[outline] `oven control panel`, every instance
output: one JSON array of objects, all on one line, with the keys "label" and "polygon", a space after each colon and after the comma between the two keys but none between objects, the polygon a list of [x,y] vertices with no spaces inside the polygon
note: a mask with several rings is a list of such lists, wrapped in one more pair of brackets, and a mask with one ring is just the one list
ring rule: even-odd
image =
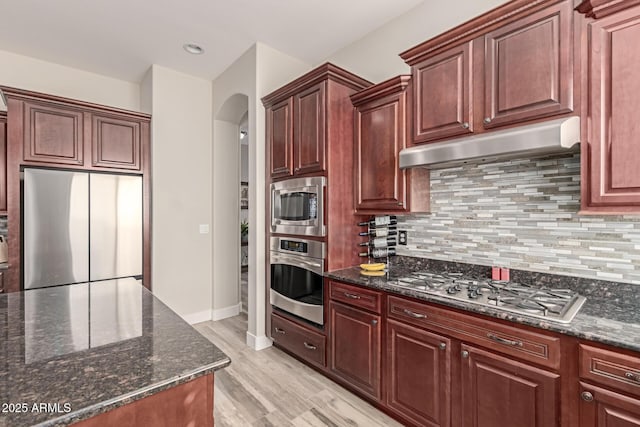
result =
[{"label": "oven control panel", "polygon": [[280,249],[293,252],[304,253],[308,253],[308,244],[305,242],[281,239],[280,242]]}]

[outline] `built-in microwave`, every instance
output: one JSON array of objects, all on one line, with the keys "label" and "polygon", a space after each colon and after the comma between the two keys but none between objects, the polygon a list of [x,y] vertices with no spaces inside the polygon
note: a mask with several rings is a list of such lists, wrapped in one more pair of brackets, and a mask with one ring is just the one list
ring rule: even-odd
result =
[{"label": "built-in microwave", "polygon": [[310,236],[325,236],[324,213],[324,196],[326,185],[326,177],[311,177],[307,178],[297,178],[271,183],[271,232],[276,233]]}]

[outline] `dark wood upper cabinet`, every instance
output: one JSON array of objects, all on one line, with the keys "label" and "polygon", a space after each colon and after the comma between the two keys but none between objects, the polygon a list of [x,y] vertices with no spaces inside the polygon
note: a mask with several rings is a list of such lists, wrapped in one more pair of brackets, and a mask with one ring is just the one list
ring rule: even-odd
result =
[{"label": "dark wood upper cabinet", "polygon": [[[12,292],[21,290],[21,242],[22,238],[20,174],[22,166],[37,166],[75,170],[120,172],[142,176],[143,190],[143,285],[151,289],[151,191],[150,115],[144,113],[129,111],[62,97],[7,87],[0,87],[7,99],[6,190],[6,210],[10,220],[8,235],[9,264],[13,265],[5,274],[5,291]],[[3,184],[4,174],[0,174],[0,212],[3,204]]]},{"label": "dark wood upper cabinet", "polygon": [[[0,213],[6,213],[7,209],[7,183],[6,179],[7,177],[6,171],[7,167],[7,120],[6,113],[0,111]],[[0,286],[0,287],[4,288],[4,286]]]},{"label": "dark wood upper cabinet", "polygon": [[354,388],[377,400],[381,400],[381,316],[371,313],[333,301],[330,301],[329,307],[331,331],[330,336],[330,347],[329,368],[331,372],[345,381]]},{"label": "dark wood upper cabinet", "polygon": [[399,152],[407,146],[408,128],[410,119],[409,104],[409,89],[412,78],[408,75],[401,75],[366,89],[351,96],[352,103],[356,108],[354,115],[354,161],[355,209],[358,214],[370,214],[396,212],[427,212],[429,208],[429,173],[425,170],[400,170],[399,165]]},{"label": "dark wood upper cabinet", "polygon": [[473,133],[478,133],[556,115],[568,114],[573,111],[574,69],[574,43],[573,4],[572,0],[527,2],[518,0],[509,2],[401,54],[402,58],[412,67],[414,107],[412,143],[433,142]]},{"label": "dark wood upper cabinet", "polygon": [[399,168],[398,154],[406,145],[406,88],[409,82],[410,76],[401,76],[386,82],[381,87],[375,86],[352,96],[352,101],[356,107],[354,123],[355,147],[354,159],[355,175],[355,203],[356,211],[405,211],[408,206],[406,195],[407,173]]},{"label": "dark wood upper cabinet", "polygon": [[582,146],[582,210],[587,211],[613,213],[640,212],[640,139],[640,122],[637,115],[640,110],[640,80],[637,73],[640,68],[640,7],[634,7],[588,23],[586,43],[584,54],[588,56],[588,68],[585,73],[588,119]]},{"label": "dark wood upper cabinet", "polygon": [[293,134],[294,148],[294,174],[302,174],[325,171],[325,130],[326,126],[325,113],[326,108],[325,103],[326,82],[322,82],[309,88],[294,96],[294,130]]},{"label": "dark wood upper cabinet", "polygon": [[[340,165],[344,149],[352,145],[345,145],[345,139],[351,140],[353,131],[351,127],[351,110],[344,109],[349,102],[349,95],[370,86],[371,83],[330,63],[322,65],[266,96],[262,100],[266,110],[266,129],[268,152],[269,171],[271,180],[285,179],[294,176],[328,175],[327,160],[329,153],[333,153],[333,164]],[[347,160],[351,160],[350,153]]]},{"label": "dark wood upper cabinet", "polygon": [[24,136],[23,159],[27,162],[41,162],[65,165],[75,165],[82,166],[84,162],[85,126],[86,117],[84,112],[80,109],[57,104],[33,101],[25,101],[23,105],[24,110],[23,117],[23,128]]},{"label": "dark wood upper cabinet", "polygon": [[97,167],[137,170],[141,170],[141,123],[137,120],[133,120],[119,116],[94,113],[92,116],[92,166]]},{"label": "dark wood upper cabinet", "polygon": [[512,427],[551,427],[560,425],[559,407],[559,375],[512,360],[487,351],[462,344],[461,348],[462,368],[461,366],[462,427],[498,426],[505,425]]},{"label": "dark wood upper cabinet", "polygon": [[485,78],[484,127],[501,126],[542,117],[569,112],[573,110],[573,12],[571,2],[566,1],[547,8],[492,31],[484,36],[485,50],[484,74]]},{"label": "dark wood upper cabinet", "polygon": [[293,122],[292,118],[293,106],[293,98],[288,98],[283,101],[266,108],[267,116],[267,137],[270,154],[270,177],[275,178],[288,177],[293,175]]},{"label": "dark wood upper cabinet", "polygon": [[409,326],[390,319],[387,323],[387,361],[387,372],[388,390],[386,400],[387,406],[402,416],[421,426],[449,426],[451,413],[451,340],[443,336]]},{"label": "dark wood upper cabinet", "polygon": [[417,63],[412,68],[414,87],[413,118],[413,143],[422,143],[449,137],[468,134],[473,132],[472,109],[472,98],[473,40]]}]

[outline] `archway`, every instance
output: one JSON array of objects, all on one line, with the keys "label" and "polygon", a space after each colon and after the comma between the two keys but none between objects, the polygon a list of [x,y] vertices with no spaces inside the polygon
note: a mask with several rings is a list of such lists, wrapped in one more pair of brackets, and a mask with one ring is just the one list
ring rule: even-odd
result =
[{"label": "archway", "polygon": [[213,167],[212,184],[213,192],[212,221],[213,225],[212,248],[213,259],[212,284],[212,320],[218,320],[239,314],[242,310],[241,293],[240,289],[242,252],[241,239],[241,223],[249,215],[241,215],[243,199],[247,200],[246,207],[250,208],[247,197],[241,198],[241,125],[247,126],[249,97],[243,94],[234,94],[226,100],[214,118],[212,160]]}]

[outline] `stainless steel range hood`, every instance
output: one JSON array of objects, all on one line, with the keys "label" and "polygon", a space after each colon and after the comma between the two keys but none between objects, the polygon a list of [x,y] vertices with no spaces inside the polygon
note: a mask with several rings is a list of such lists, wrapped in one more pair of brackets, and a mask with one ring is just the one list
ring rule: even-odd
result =
[{"label": "stainless steel range hood", "polygon": [[577,115],[569,118],[559,119],[473,136],[436,143],[426,144],[402,150],[399,159],[399,165],[401,169],[416,167],[422,167],[430,169],[440,169],[470,163],[478,163],[509,159],[520,159],[541,157],[551,154],[570,151],[579,147],[580,137],[580,119]]}]

